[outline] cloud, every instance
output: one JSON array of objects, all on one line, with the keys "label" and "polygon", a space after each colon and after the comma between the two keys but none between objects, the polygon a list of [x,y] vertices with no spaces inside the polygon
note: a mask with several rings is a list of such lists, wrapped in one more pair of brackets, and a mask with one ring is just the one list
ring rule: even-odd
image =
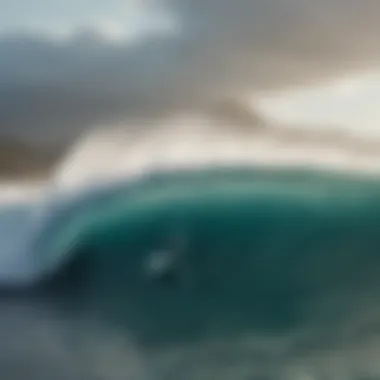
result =
[{"label": "cloud", "polygon": [[376,67],[379,62],[380,25],[378,19],[380,3],[373,0],[265,0],[205,0],[201,1],[179,0],[163,0],[160,4],[179,18],[177,33],[150,35],[135,42],[115,43],[94,32],[82,32],[65,41],[60,42],[40,36],[23,35],[3,36],[0,41],[0,134],[29,134],[29,138],[65,138],[90,125],[134,115],[148,115],[158,112],[168,113],[183,109],[197,108],[220,97],[242,97],[248,93],[260,94],[264,91],[281,89],[299,84],[304,84],[344,74],[349,71]]},{"label": "cloud", "polygon": [[348,68],[364,68],[378,63],[379,54],[376,48],[379,37],[378,15],[380,10],[380,3],[373,1],[323,0],[319,1],[287,0],[269,0],[264,2],[256,0],[239,0],[232,2],[225,0],[209,0],[196,2],[188,0],[167,0],[182,16],[184,34],[188,45],[193,49],[189,63],[198,62],[205,79],[211,75],[214,79],[217,75],[232,87],[246,87],[250,90],[265,88],[271,86],[291,85],[297,82],[322,77],[328,74],[335,75]]}]

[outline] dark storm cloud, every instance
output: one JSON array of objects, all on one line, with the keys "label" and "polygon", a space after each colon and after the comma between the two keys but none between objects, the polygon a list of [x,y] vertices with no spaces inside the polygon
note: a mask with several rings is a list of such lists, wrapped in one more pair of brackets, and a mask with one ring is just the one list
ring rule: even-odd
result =
[{"label": "dark storm cloud", "polygon": [[89,125],[134,115],[148,115],[155,112],[166,112],[186,108],[194,108],[224,96],[241,96],[246,93],[257,93],[320,80],[356,69],[364,69],[376,66],[380,57],[379,43],[380,39],[380,2],[367,0],[204,0],[200,1],[180,0],[168,0],[161,2],[179,16],[181,27],[177,34],[151,36],[134,43],[114,44],[93,33],[79,34],[63,43],[36,36],[3,36],[0,42],[0,133],[28,134],[38,138],[52,136],[68,136]]}]

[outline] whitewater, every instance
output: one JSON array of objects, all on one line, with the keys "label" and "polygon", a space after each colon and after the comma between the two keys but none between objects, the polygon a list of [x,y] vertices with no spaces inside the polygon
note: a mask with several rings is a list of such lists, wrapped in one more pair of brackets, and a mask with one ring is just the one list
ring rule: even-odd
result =
[{"label": "whitewater", "polygon": [[[35,282],[43,272],[42,267],[37,266],[36,252],[30,252],[33,242],[44,230],[49,221],[63,208],[73,208],[72,204],[80,203],[95,191],[117,188],[127,182],[134,182],[155,172],[203,169],[211,167],[243,167],[317,169],[375,174],[380,171],[380,162],[371,140],[343,134],[286,129],[272,126],[248,126],[236,120],[232,126],[212,117],[185,115],[180,117],[168,119],[155,124],[138,120],[129,122],[127,126],[120,124],[103,128],[97,128],[81,137],[54,171],[49,179],[43,183],[13,182],[4,183],[0,189],[0,197],[3,210],[0,216],[1,251],[0,282],[17,284]],[[17,226],[18,236],[9,233]]]},{"label": "whitewater", "polygon": [[[61,371],[62,379],[252,379],[350,379],[379,378],[380,331],[378,320],[380,310],[376,301],[379,292],[380,202],[380,142],[353,135],[283,128],[279,126],[230,124],[205,116],[187,115],[154,123],[133,122],[98,128],[81,137],[44,183],[5,183],[1,189],[0,236],[0,283],[7,300],[0,318],[0,333],[12,340],[10,332],[22,329],[24,336],[5,357],[23,362],[27,359],[17,346],[30,345],[35,352],[22,378],[41,379]],[[52,363],[44,365],[47,355]]]}]

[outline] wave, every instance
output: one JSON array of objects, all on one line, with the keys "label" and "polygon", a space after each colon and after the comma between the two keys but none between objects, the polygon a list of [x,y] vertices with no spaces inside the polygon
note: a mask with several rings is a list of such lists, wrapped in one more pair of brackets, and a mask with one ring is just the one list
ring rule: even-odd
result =
[{"label": "wave", "polygon": [[[13,262],[22,261],[27,257],[34,262],[30,271],[24,270],[24,283],[37,281],[49,267],[56,268],[55,260],[67,257],[70,244],[75,244],[84,229],[77,220],[91,218],[91,210],[112,203],[117,205],[126,203],[132,190],[147,182],[147,178],[154,178],[149,174],[162,172],[175,173],[175,178],[180,178],[179,172],[188,173],[194,171],[211,173],[213,168],[224,172],[227,180],[234,173],[243,173],[239,168],[246,168],[246,174],[241,174],[239,181],[252,176],[248,172],[264,172],[268,169],[280,177],[283,169],[289,172],[292,168],[312,173],[316,171],[359,173],[376,178],[380,164],[375,151],[370,154],[360,154],[361,143],[358,139],[355,146],[347,145],[347,141],[333,133],[287,130],[261,121],[258,125],[247,122],[247,116],[241,123],[239,118],[233,126],[212,115],[185,116],[169,119],[153,124],[138,122],[96,130],[84,135],[69,151],[66,158],[58,166],[48,182],[21,187],[14,183],[2,186],[0,196],[8,211],[0,217],[8,219],[10,203],[16,204],[16,210],[23,203],[25,209],[33,209],[28,217],[18,216],[18,210],[10,217],[29,227],[21,228],[17,237],[12,235],[2,240],[4,257],[13,257]],[[7,274],[0,277],[0,282],[21,282],[20,271],[3,265],[3,272]],[[68,237],[55,239],[60,231]],[[24,241],[24,249],[19,248],[19,241]],[[48,246],[47,241],[54,241]],[[208,181],[213,181],[214,175]]]},{"label": "wave", "polygon": [[[118,362],[126,374],[125,358],[131,356],[131,346],[140,353],[137,358],[153,369],[157,378],[178,378],[181,372],[184,379],[261,377],[294,379],[298,376],[358,378],[378,373],[376,352],[380,349],[379,307],[380,179],[351,152],[344,148],[337,160],[322,157],[317,163],[310,158],[317,156],[300,143],[298,152],[284,164],[284,159],[292,148],[284,144],[284,151],[273,149],[268,153],[274,160],[266,160],[263,152],[275,143],[266,134],[238,150],[236,145],[243,137],[230,140],[230,131],[221,132],[219,139],[200,139],[206,135],[199,130],[180,139],[172,130],[156,135],[147,130],[145,135],[117,132],[97,133],[81,142],[58,169],[51,181],[42,188],[38,199],[27,193],[23,203],[4,204],[0,216],[1,249],[0,280],[4,285],[22,286],[55,309],[68,320],[81,321],[87,326],[96,321],[96,329],[105,324],[108,335],[113,328],[118,336],[131,337],[134,343],[122,349],[113,341],[112,355],[124,353]],[[328,147],[318,145],[319,152],[336,151]],[[174,140],[180,144],[169,153],[168,146],[175,146]],[[35,300],[27,298],[41,312]],[[261,142],[266,148],[254,150]],[[99,153],[104,160],[94,160]]]},{"label": "wave", "polygon": [[[221,169],[159,173],[153,174],[136,182],[121,183],[87,192],[56,209],[44,223],[43,233],[35,241],[35,251],[39,253],[39,258],[47,267],[63,256],[74,250],[74,246],[92,245],[110,249],[116,244],[122,244],[128,250],[128,236],[138,234],[135,230],[145,219],[158,218],[157,223],[162,226],[172,219],[173,226],[183,223],[187,236],[187,220],[201,216],[186,215],[192,210],[205,208],[203,217],[207,220],[207,207],[211,207],[210,212],[227,212],[226,219],[235,217],[244,219],[244,208],[253,207],[251,213],[255,215],[255,208],[262,202],[284,203],[292,202],[288,207],[298,207],[294,202],[315,202],[314,198],[327,198],[327,203],[336,202],[333,206],[339,209],[339,204],[347,197],[349,202],[363,201],[365,206],[375,207],[380,182],[362,179],[350,180],[344,177],[335,177],[320,173],[311,173],[298,170],[292,171],[258,170],[233,168]],[[266,211],[260,211],[258,218],[263,218]],[[281,215],[283,211],[279,206],[277,212]],[[152,242],[155,240],[145,235],[146,239]],[[319,201],[316,206],[324,207]],[[166,229],[171,229],[168,224],[161,233]],[[172,211],[161,211],[166,208]],[[227,211],[223,211],[223,207],[227,207]],[[234,208],[238,215],[233,214]],[[326,192],[332,193],[326,197]],[[249,219],[243,222],[249,224]]]},{"label": "wave", "polygon": [[[264,367],[259,355],[279,356],[276,368],[287,372],[293,362],[312,363],[323,352],[330,351],[340,370],[351,364],[353,350],[359,349],[365,352],[376,343],[380,332],[378,324],[379,264],[380,237],[378,219],[380,212],[380,181],[360,176],[293,170],[273,170],[238,168],[215,169],[158,173],[137,181],[124,183],[96,191],[52,218],[37,243],[41,264],[48,275],[43,284],[51,293],[60,295],[70,313],[86,313],[128,335],[132,331],[137,342],[157,354],[181,348],[182,355],[189,357],[183,347],[199,347],[210,355],[223,350],[239,364],[251,361],[250,372]],[[261,336],[276,340],[286,352],[279,354],[273,347],[269,353],[256,341]],[[375,371],[376,363],[356,357],[355,371]],[[243,336],[260,346],[251,352]],[[180,363],[188,371],[196,371],[192,366]],[[318,367],[327,371],[328,363],[320,363]],[[201,372],[202,361],[193,357],[198,366]],[[248,357],[244,360],[234,350]],[[218,361],[218,367],[227,368]]]}]

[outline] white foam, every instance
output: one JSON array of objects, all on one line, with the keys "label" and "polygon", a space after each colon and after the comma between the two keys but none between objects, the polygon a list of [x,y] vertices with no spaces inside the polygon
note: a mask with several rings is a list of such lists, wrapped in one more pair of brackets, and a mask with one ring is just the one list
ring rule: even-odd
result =
[{"label": "white foam", "polygon": [[228,165],[245,164],[275,166],[292,166],[313,167],[336,170],[350,170],[376,173],[380,172],[380,142],[362,141],[354,137],[333,134],[286,130],[280,127],[268,126],[266,128],[250,129],[242,125],[227,125],[217,119],[205,116],[185,116],[163,120],[156,124],[138,122],[99,129],[83,137],[58,168],[53,181],[60,188],[73,188],[90,183],[98,183],[123,177],[133,177],[155,169],[175,169],[196,168],[213,165]]}]

